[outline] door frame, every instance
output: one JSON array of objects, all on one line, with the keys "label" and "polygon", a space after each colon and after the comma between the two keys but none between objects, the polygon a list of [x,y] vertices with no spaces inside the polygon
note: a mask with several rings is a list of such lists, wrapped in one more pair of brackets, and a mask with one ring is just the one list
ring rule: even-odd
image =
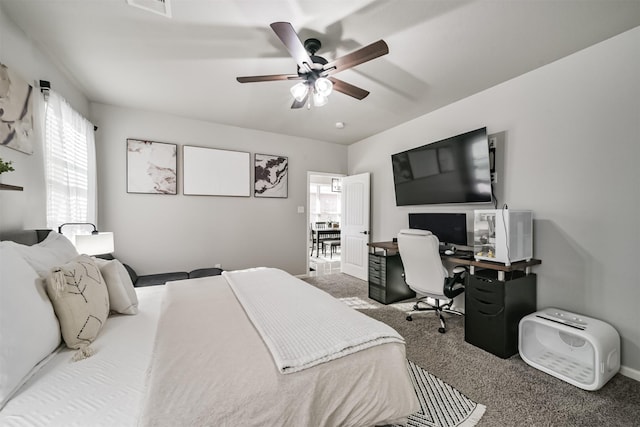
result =
[{"label": "door frame", "polygon": [[[307,171],[306,190],[306,196],[305,227],[306,231],[305,236],[305,247],[306,251],[305,262],[306,267],[305,274],[307,277],[310,271],[309,266],[310,257],[308,254],[309,252],[307,243],[311,232],[310,217],[310,192],[311,176],[318,176],[337,177],[341,178],[347,175],[342,173],[323,172]],[[340,193],[341,202],[342,204],[342,193]]]}]

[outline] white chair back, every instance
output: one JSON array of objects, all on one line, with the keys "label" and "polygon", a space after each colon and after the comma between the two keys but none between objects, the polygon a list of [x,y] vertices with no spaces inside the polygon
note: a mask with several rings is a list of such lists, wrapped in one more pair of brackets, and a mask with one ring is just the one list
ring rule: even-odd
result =
[{"label": "white chair back", "polygon": [[403,229],[398,235],[398,247],[401,259],[404,267],[405,277],[405,281],[410,288],[419,294],[441,299],[445,299],[444,292],[444,282],[446,277],[448,277],[448,273],[442,263],[439,252],[439,241],[437,237],[430,232],[425,230],[411,229]]}]

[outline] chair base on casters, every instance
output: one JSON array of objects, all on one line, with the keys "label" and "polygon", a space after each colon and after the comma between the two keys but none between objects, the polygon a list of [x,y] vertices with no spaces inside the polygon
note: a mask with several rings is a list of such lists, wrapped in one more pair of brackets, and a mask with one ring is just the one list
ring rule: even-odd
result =
[{"label": "chair base on casters", "polygon": [[[406,319],[408,321],[412,321],[412,315],[417,312],[428,311],[433,311],[438,317],[440,322],[440,326],[438,329],[439,333],[446,333],[446,324],[445,319],[442,313],[447,313],[454,314],[459,316],[463,316],[463,313],[450,309],[453,303],[453,299],[444,304],[440,306],[440,300],[435,299],[436,304],[432,305],[427,302],[427,296],[417,301],[414,305],[412,311],[407,314]],[[421,302],[427,305],[427,307],[421,306],[419,305]]]}]

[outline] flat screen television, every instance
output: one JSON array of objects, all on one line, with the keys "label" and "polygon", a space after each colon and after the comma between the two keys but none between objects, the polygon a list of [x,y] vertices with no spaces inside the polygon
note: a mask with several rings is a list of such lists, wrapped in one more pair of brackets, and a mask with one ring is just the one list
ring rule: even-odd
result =
[{"label": "flat screen television", "polygon": [[463,203],[488,203],[492,201],[489,151],[486,127],[391,155],[396,201],[396,206],[432,204]]},{"label": "flat screen television", "polygon": [[467,231],[467,219],[465,213],[409,213],[409,228],[416,229],[427,230],[436,236],[441,244],[448,245],[468,246]]}]

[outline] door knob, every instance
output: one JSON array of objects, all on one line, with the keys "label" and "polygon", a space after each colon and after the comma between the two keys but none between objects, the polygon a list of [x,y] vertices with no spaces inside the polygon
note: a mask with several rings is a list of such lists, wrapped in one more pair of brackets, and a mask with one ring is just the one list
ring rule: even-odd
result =
[{"label": "door knob", "polygon": [[362,231],[359,233],[367,235],[368,233],[368,231],[364,230],[366,231]]}]

